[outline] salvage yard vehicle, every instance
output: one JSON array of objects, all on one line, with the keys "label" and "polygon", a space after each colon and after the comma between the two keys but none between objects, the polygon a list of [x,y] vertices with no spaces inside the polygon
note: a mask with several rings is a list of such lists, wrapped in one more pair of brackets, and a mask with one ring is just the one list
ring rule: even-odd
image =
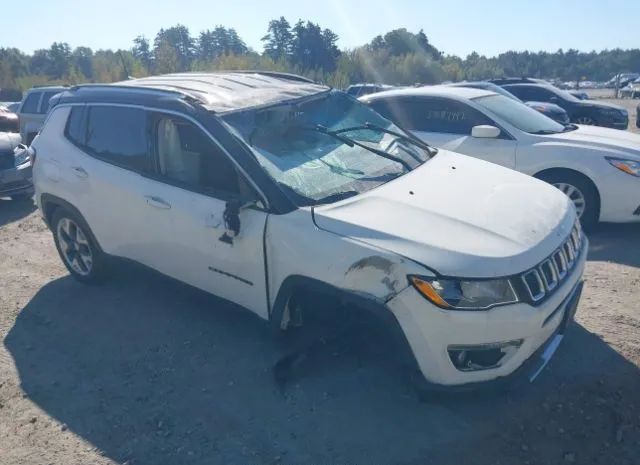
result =
[{"label": "salvage yard vehicle", "polygon": [[63,90],[67,89],[67,87],[57,86],[51,86],[47,87],[38,87],[30,89],[24,96],[18,111],[20,126],[20,132],[23,143],[29,146],[44,123],[49,106],[49,102],[52,97]]},{"label": "salvage yard vehicle", "polygon": [[55,97],[45,126],[33,142],[36,201],[67,269],[78,281],[93,282],[105,276],[109,256],[124,257],[240,305],[269,321],[276,332],[301,330],[311,318],[311,301],[341,302],[337,318],[362,308],[386,322],[385,329],[397,335],[412,365],[430,385],[467,385],[525,373],[533,380],[552,355],[573,317],[581,292],[587,245],[571,201],[556,189],[536,179],[487,162],[430,147],[348,95],[292,74],[236,72],[174,74],[136,79],[113,85],[76,86]]},{"label": "salvage yard vehicle", "polygon": [[379,113],[404,128],[411,131],[422,140],[436,146],[492,162],[528,174],[552,184],[565,193],[573,202],[583,225],[587,228],[593,227],[598,221],[611,222],[640,222],[640,136],[629,132],[589,126],[571,125],[563,126],[542,115],[523,104],[501,95],[485,90],[446,86],[434,86],[421,88],[397,90],[366,96],[361,99]]},{"label": "salvage yard vehicle", "polygon": [[14,200],[18,200],[27,198],[33,195],[32,170],[30,153],[25,146],[21,145],[21,139],[19,133],[6,133],[0,132],[0,197],[10,197]]},{"label": "salvage yard vehicle", "polygon": [[629,119],[627,110],[623,107],[608,103],[591,100],[580,100],[568,92],[551,85],[519,83],[521,84],[505,84],[501,86],[522,100],[527,101],[536,101],[553,103],[563,108],[569,115],[571,122],[578,124],[598,126],[622,130],[627,130]]}]

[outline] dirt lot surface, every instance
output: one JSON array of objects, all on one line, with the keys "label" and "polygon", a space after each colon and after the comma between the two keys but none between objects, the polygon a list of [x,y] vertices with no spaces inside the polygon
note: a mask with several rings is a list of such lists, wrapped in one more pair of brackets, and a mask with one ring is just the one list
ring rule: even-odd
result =
[{"label": "dirt lot surface", "polygon": [[0,463],[4,465],[167,464],[493,464],[636,464],[640,462],[640,225],[606,225],[592,235],[584,295],[574,324],[550,365],[536,382],[510,390],[420,399],[381,346],[356,329],[315,356],[312,366],[282,391],[275,385],[271,368],[281,354],[263,322],[232,305],[136,266],[123,266],[118,274],[101,286],[85,286],[71,279],[57,257],[51,236],[30,202],[0,201],[0,427]]}]

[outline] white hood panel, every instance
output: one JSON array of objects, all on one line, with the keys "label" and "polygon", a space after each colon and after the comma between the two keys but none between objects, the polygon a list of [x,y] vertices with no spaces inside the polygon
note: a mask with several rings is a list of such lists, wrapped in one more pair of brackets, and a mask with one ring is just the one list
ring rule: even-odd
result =
[{"label": "white hood panel", "polygon": [[423,264],[444,275],[470,277],[485,277],[506,276],[524,271],[541,261],[553,252],[570,232],[575,216],[571,203],[560,191],[538,180],[484,161],[440,150],[439,154],[419,168],[404,176],[361,195],[331,205],[314,208],[314,219],[319,228],[359,240],[396,253]]}]

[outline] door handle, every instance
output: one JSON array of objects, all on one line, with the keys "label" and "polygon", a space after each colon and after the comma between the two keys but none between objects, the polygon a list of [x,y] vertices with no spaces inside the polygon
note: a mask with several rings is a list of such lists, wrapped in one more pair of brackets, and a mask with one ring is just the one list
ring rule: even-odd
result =
[{"label": "door handle", "polygon": [[76,176],[82,178],[87,178],[88,176],[88,172],[83,168],[79,166],[75,166],[71,168]]},{"label": "door handle", "polygon": [[158,197],[154,196],[145,196],[145,197],[147,204],[157,208],[164,209],[169,209],[172,207],[169,203],[162,199]]}]

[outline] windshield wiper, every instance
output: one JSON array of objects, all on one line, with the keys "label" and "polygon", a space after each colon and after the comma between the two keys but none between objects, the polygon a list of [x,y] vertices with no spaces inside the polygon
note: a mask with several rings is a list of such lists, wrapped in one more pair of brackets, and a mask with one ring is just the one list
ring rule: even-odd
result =
[{"label": "windshield wiper", "polygon": [[430,156],[434,156],[437,152],[437,149],[424,142],[415,136],[410,134],[404,134],[367,122],[363,125],[350,127],[332,131],[335,134],[340,134],[345,132],[349,132],[366,129],[374,130],[395,136],[396,137],[411,143],[421,148],[429,153]]},{"label": "windshield wiper", "polygon": [[409,173],[413,169],[406,161],[401,158],[379,149],[374,148],[353,139],[340,135],[335,131],[330,130],[322,125],[316,125],[315,130],[319,132],[333,137],[338,138],[351,147],[355,145],[365,149],[379,156],[395,162],[400,163]]},{"label": "windshield wiper", "polygon": [[[544,135],[557,134],[560,132],[558,131],[552,130],[539,130],[537,131],[532,132],[529,134],[538,135]],[[562,132],[565,132],[563,131],[559,131]]]}]

